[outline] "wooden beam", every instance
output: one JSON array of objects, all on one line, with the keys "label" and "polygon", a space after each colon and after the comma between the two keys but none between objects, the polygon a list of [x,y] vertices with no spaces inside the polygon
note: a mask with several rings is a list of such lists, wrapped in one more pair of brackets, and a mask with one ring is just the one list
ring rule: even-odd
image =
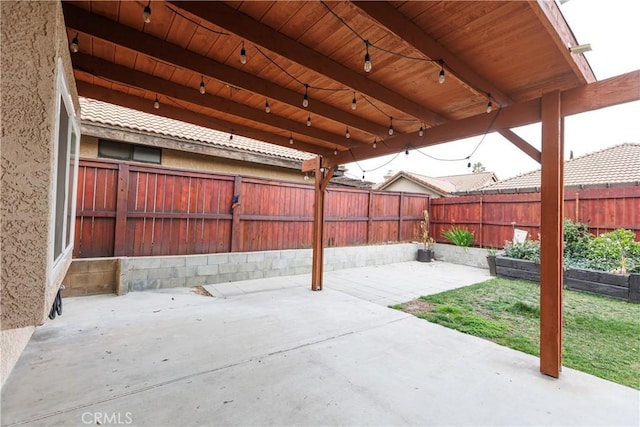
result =
[{"label": "wooden beam", "polygon": [[513,103],[509,96],[484,77],[480,75],[464,62],[431,37],[388,2],[380,1],[353,1],[354,5],[391,32],[419,51],[428,58],[436,60],[443,60],[451,71],[447,78],[452,77],[462,82],[465,86],[470,88],[476,92],[480,91],[483,95],[490,93],[493,99],[503,106]]},{"label": "wooden beam", "polygon": [[324,212],[325,190],[334,173],[334,167],[322,167],[323,159],[319,156],[315,158],[315,174],[314,197],[313,243],[312,266],[312,279],[311,290],[316,291],[323,289],[323,256],[324,244],[323,240],[324,232]]},{"label": "wooden beam", "polygon": [[[181,68],[189,70],[197,74],[209,77],[289,105],[301,109],[301,93],[279,86],[251,74],[189,51],[181,47],[115,22],[96,14],[91,13],[63,1],[63,10],[67,27],[75,31],[89,35],[175,66]],[[354,129],[358,129],[368,133],[372,136],[386,134],[387,128],[319,101],[315,100],[304,110],[319,115]]]},{"label": "wooden beam", "polygon": [[129,189],[129,164],[121,163],[118,166],[118,176],[116,200],[115,230],[114,237],[114,256],[118,257],[127,255],[127,243],[126,236],[128,235],[127,230],[128,205]]},{"label": "wooden beam", "polygon": [[568,47],[579,45],[557,5],[555,1],[539,0],[528,1],[530,6],[553,40],[559,50],[578,78],[584,83],[592,83],[597,80],[588,62],[583,54],[571,54]]},{"label": "wooden beam", "polygon": [[[541,121],[541,99],[537,98],[505,107],[488,114],[484,113],[432,127],[426,130],[423,138],[419,138],[414,134],[405,134],[378,144],[376,149],[369,147],[354,148],[347,152],[341,152],[331,160],[337,163],[348,163],[354,160],[360,161],[402,151],[408,147],[412,149],[440,144],[483,134],[483,133],[527,125]],[[616,105],[640,100],[640,69],[625,74],[579,87],[567,90],[561,93],[562,104],[561,113],[562,117]]]},{"label": "wooden beam", "polygon": [[240,37],[305,67],[341,83],[359,92],[371,96],[384,103],[432,125],[444,123],[446,119],[421,105],[414,102],[360,73],[355,72],[349,68],[294,40],[274,29],[244,14],[222,2],[174,1],[169,1],[173,6],[189,13],[203,20],[220,27]]},{"label": "wooden beam", "polygon": [[562,300],[563,278],[563,187],[564,148],[563,143],[563,120],[561,116],[561,97],[559,91],[543,95],[542,101],[542,136],[541,211],[545,213],[541,217],[540,310],[540,369],[542,373],[558,378],[560,374],[562,354]]},{"label": "wooden beam", "polygon": [[246,126],[240,125],[172,106],[164,104],[157,110],[153,108],[153,101],[131,95],[100,86],[93,85],[79,80],[76,84],[79,95],[148,113],[165,117],[225,132],[231,132],[235,134],[299,150],[322,155],[333,155],[331,150],[301,142],[290,145],[288,136],[276,135]]},{"label": "wooden beam", "polygon": [[531,145],[525,140],[515,133],[509,129],[498,130],[498,133],[507,139],[522,151],[534,160],[539,163],[541,163],[541,152]]},{"label": "wooden beam", "polygon": [[309,127],[302,123],[272,114],[266,114],[263,109],[258,110],[239,103],[209,94],[201,94],[196,90],[144,73],[88,55],[79,53],[72,56],[74,68],[94,76],[98,76],[131,87],[139,88],[175,99],[199,105],[244,119],[282,129],[287,133],[291,132],[318,140],[320,145],[325,142],[346,147],[355,147],[365,144],[357,142],[353,139],[349,139],[315,127]]}]

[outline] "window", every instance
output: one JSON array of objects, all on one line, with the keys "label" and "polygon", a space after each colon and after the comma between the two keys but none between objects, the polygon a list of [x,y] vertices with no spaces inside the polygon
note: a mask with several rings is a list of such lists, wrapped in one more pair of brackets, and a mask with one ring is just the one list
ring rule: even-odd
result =
[{"label": "window", "polygon": [[58,66],[58,96],[56,104],[57,124],[57,137],[54,143],[55,158],[54,163],[54,202],[53,219],[54,229],[53,258],[54,264],[72,249],[75,225],[75,202],[78,165],[76,159],[78,151],[79,137],[79,132],[69,90],[64,78],[64,69],[60,60]]},{"label": "window", "polygon": [[131,144],[101,139],[99,140],[98,155],[99,157],[148,163],[161,164],[161,149],[159,148]]}]

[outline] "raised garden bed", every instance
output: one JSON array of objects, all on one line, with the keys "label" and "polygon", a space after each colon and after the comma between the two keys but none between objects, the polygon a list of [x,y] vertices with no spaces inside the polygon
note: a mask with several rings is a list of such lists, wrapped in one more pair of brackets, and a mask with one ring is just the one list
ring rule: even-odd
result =
[{"label": "raised garden bed", "polygon": [[[564,285],[570,289],[594,293],[635,303],[640,303],[640,274],[616,274],[600,271],[584,269],[569,268],[564,271]],[[495,261],[495,268],[497,276],[540,282],[540,265],[532,261],[496,256]],[[488,257],[488,262],[492,262],[492,257]]]}]

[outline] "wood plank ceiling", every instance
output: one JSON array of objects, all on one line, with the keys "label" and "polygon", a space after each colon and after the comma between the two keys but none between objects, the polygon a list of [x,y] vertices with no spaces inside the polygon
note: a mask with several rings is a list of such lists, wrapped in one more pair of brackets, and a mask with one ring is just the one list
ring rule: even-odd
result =
[{"label": "wood plank ceiling", "polygon": [[[78,52],[71,54],[80,95],[282,145],[307,151],[345,162],[375,157],[384,151],[374,149],[396,139],[410,148],[429,145],[429,129],[420,136],[418,130],[484,114],[490,101],[495,109],[540,97],[545,92],[570,89],[596,81],[583,55],[572,55],[566,47],[578,45],[554,1],[302,2],[288,1],[198,2],[150,1],[150,23],[143,21],[144,1],[71,1],[62,3],[70,44],[77,34]],[[363,65],[367,43],[372,65],[372,72],[365,72]],[[517,136],[504,129],[501,133],[516,144]],[[246,64],[239,60],[243,45],[246,52]],[[302,107],[305,90],[309,100],[308,108]],[[441,69],[446,73],[444,83],[438,82]],[[201,82],[205,83],[205,95],[199,92]],[[157,96],[161,108],[152,107]],[[264,110],[268,101],[270,112]]]}]

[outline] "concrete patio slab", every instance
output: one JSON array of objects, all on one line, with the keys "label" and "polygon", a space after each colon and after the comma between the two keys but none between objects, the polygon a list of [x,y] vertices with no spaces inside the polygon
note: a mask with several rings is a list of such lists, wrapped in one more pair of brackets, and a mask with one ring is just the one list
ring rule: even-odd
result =
[{"label": "concrete patio slab", "polygon": [[[63,316],[38,328],[2,391],[1,425],[341,425],[639,425],[640,392],[565,367],[560,381],[539,374],[537,358],[436,325],[337,290],[337,282],[325,279],[325,291],[313,292],[302,286],[215,298],[186,293],[184,289],[136,292],[119,297],[108,295],[65,299]],[[407,263],[396,265],[393,283],[405,280],[408,285],[416,271]],[[372,268],[369,274],[376,276],[382,271]]]}]

